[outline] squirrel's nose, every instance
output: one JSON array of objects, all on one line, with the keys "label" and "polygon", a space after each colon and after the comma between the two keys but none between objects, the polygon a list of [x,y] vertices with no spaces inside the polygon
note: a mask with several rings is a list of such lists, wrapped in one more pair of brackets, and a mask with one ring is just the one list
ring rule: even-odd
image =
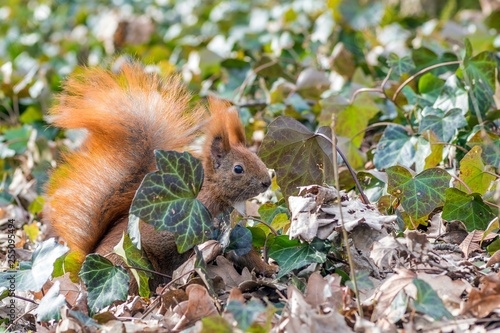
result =
[{"label": "squirrel's nose", "polygon": [[271,185],[271,180],[269,180],[261,182],[262,186],[266,189],[270,187],[269,186]]}]

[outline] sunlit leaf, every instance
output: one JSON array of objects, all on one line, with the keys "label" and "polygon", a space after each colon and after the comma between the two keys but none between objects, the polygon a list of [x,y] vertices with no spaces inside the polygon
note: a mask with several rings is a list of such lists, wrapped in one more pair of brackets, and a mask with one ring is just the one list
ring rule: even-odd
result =
[{"label": "sunlit leaf", "polygon": [[388,177],[388,192],[396,197],[400,198],[402,206],[409,215],[415,220],[423,217],[432,212],[435,208],[443,206],[445,199],[445,190],[449,188],[449,184],[451,177],[446,171],[436,168],[428,169],[413,177],[411,173],[405,168],[401,166],[394,166],[386,170]]},{"label": "sunlit leaf", "polygon": [[405,130],[398,126],[388,126],[379,142],[375,151],[374,162],[375,166],[380,170],[399,164],[404,166],[411,167],[415,161],[415,148],[416,138],[409,135]]},{"label": "sunlit leaf", "polygon": [[[460,162],[460,179],[464,181],[471,191],[484,195],[489,188],[492,181],[497,178],[492,173],[492,169],[485,166],[481,157],[482,149],[480,146],[474,146],[464,157]],[[457,181],[455,185],[460,190],[467,193],[467,190],[461,183]]]}]

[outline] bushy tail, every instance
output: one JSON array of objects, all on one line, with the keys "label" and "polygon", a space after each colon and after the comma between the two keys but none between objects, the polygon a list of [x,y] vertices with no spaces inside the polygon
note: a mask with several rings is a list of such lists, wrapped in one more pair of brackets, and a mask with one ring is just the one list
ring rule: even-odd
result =
[{"label": "bushy tail", "polygon": [[73,76],[64,84],[64,93],[58,97],[58,104],[51,109],[50,116],[54,125],[63,128],[84,128],[89,132],[86,140],[78,151],[64,154],[64,163],[54,173],[47,190],[48,201],[44,210],[44,218],[48,220],[54,232],[63,237],[71,248],[85,255],[93,251],[108,230],[127,214],[135,192],[145,174],[156,168],[153,149],[177,150],[181,151],[192,142],[196,133],[192,130],[206,117],[203,109],[189,109],[190,96],[177,77],[162,79],[157,75],[145,73],[141,66],[128,64],[117,74],[100,68],[86,69],[82,74]]}]

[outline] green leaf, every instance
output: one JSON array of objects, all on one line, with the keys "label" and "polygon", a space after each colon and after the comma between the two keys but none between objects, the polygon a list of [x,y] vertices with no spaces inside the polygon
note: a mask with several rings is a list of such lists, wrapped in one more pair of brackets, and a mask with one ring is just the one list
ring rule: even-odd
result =
[{"label": "green leaf", "polygon": [[337,135],[349,138],[353,145],[359,148],[364,137],[364,131],[366,128],[370,119],[378,113],[379,109],[371,97],[367,94],[360,94],[353,103],[339,113],[337,117],[336,127],[335,130]]},{"label": "green leaf", "polygon": [[259,207],[258,212],[262,220],[268,223],[272,223],[272,222],[276,215],[284,213],[288,215],[289,217],[290,213],[283,201],[280,205],[279,205],[275,203],[268,202],[263,204]]},{"label": "green leaf", "polygon": [[87,287],[88,293],[88,302],[90,313],[95,314],[101,309],[111,304],[117,300],[125,300],[127,297],[130,278],[127,272],[123,267],[115,266],[107,259],[97,254],[91,254],[86,257],[80,272],[80,277]]},{"label": "green leaf", "polygon": [[230,238],[230,242],[225,251],[229,251],[233,250],[238,256],[242,256],[250,252],[252,248],[252,232],[248,229],[237,224],[231,231],[229,238]]},{"label": "green leaf", "polygon": [[[130,238],[127,234],[124,234],[118,244],[114,248],[114,252],[118,254],[125,262],[128,266],[140,268],[148,270],[155,270],[143,249],[139,250],[132,242]],[[149,278],[153,277],[152,273],[142,270],[130,269],[138,285],[139,293],[140,297],[149,297],[150,293],[149,282]]]},{"label": "green leaf", "polygon": [[436,320],[441,320],[443,317],[447,319],[452,319],[453,315],[447,310],[442,301],[437,294],[428,283],[422,280],[415,278],[413,281],[413,283],[417,289],[417,297],[413,304],[416,310],[422,313],[426,314],[430,316]]},{"label": "green leaf", "polygon": [[247,229],[251,232],[252,236],[252,245],[257,248],[260,248],[264,246],[266,242],[268,232],[264,231],[264,230],[269,228],[265,227],[261,228],[260,225],[259,226],[253,227],[247,227]]},{"label": "green leaf", "polygon": [[32,128],[28,126],[24,126],[22,127],[5,130],[4,135],[6,140],[8,144],[7,148],[14,150],[16,154],[22,154],[26,151],[28,142],[32,131]]},{"label": "green leaf", "polygon": [[440,109],[436,109],[429,107],[425,107],[422,112],[422,118],[419,129],[419,133],[423,133],[427,130],[432,130],[442,142],[451,142],[452,139],[456,134],[459,129],[467,125],[467,122],[460,109],[457,108],[449,110],[445,112]]},{"label": "green leaf", "polygon": [[226,320],[220,316],[213,316],[209,317],[205,317],[201,319],[202,327],[200,333],[211,333],[215,332],[220,333],[231,333],[233,332],[233,328],[231,324]]},{"label": "green leaf", "polygon": [[443,205],[445,201],[445,190],[449,188],[449,184],[451,177],[447,172],[441,169],[437,168],[428,169],[414,177],[407,169],[401,166],[394,166],[386,170],[388,177],[388,192],[396,197],[400,198],[402,206],[409,215],[415,220],[424,217],[433,211],[434,209]]},{"label": "green leaf", "polygon": [[348,2],[342,1],[339,8],[342,16],[347,22],[354,30],[363,30],[372,27],[378,27],[384,13],[384,4],[375,2],[373,3],[368,3],[365,5],[361,5],[359,1],[350,1]]},{"label": "green leaf", "polygon": [[34,251],[30,262],[22,262],[20,265],[21,270],[13,271],[0,272],[0,287],[4,287],[9,288],[13,282],[14,283],[16,291],[39,291],[51,276],[54,269],[54,264],[58,258],[62,256],[69,251],[69,248],[56,242],[54,238],[50,238],[37,246]]},{"label": "green leaf", "polygon": [[30,124],[36,121],[42,121],[43,119],[43,113],[42,111],[39,107],[32,105],[26,108],[26,109],[19,118],[22,124]]},{"label": "green leaf", "polygon": [[484,139],[481,131],[478,131],[473,137],[469,139],[468,144],[470,146],[479,146],[482,148],[482,152],[481,156],[486,163],[486,164],[491,165],[496,168],[500,167],[500,138],[498,135],[489,132],[487,133],[488,137]]},{"label": "green leaf", "polygon": [[438,97],[444,85],[445,81],[435,76],[431,73],[425,73],[418,81],[418,90],[419,92],[425,100],[431,103],[434,103]]},{"label": "green leaf", "polygon": [[296,269],[315,262],[318,263],[323,263],[326,259],[326,252],[317,251],[316,249],[306,242],[302,243],[298,239],[290,240],[287,235],[283,235],[274,238],[269,248],[268,253],[269,256],[278,262],[280,269],[277,278],[279,278],[285,275],[292,270]]},{"label": "green leaf", "polygon": [[237,300],[230,300],[226,307],[226,311],[230,312],[237,323],[238,327],[245,331],[248,329],[257,318],[260,315],[267,311],[266,307],[259,301],[255,300],[251,300],[245,304]]},{"label": "green leaf", "polygon": [[158,171],[147,174],[137,191],[130,209],[130,213],[138,217],[145,222],[151,224],[158,230],[166,230],[176,234],[176,244],[180,253],[185,252],[197,244],[202,243],[210,238],[212,227],[212,220],[208,210],[196,197],[202,185],[203,179],[203,168],[201,162],[187,152],[181,153],[173,151],[167,151],[155,150]]},{"label": "green leaf", "polygon": [[404,166],[411,167],[415,161],[415,147],[416,139],[408,134],[405,130],[398,126],[388,126],[385,130],[383,135],[379,142],[375,151],[374,162],[377,169],[381,170],[399,164]]},{"label": "green leaf", "polygon": [[[496,63],[491,53],[485,51],[466,61],[464,61],[464,68],[469,80],[468,84],[471,84],[471,88],[469,93],[474,95],[477,102],[480,114],[484,116],[491,106],[495,104],[493,97],[495,93],[495,79]],[[472,96],[469,95],[469,108],[474,115],[474,109],[473,102]],[[460,69],[457,73],[458,77],[463,77],[463,73]]]},{"label": "green leaf", "polygon": [[496,215],[491,210],[483,201],[481,197],[478,193],[467,194],[455,188],[450,188],[445,191],[446,197],[446,202],[443,208],[442,218],[449,221],[454,220],[463,221],[467,229],[470,232],[474,230],[485,230],[489,223]]},{"label": "green leaf", "polygon": [[[471,191],[484,195],[489,188],[491,184],[496,178],[492,173],[488,173],[484,171],[495,171],[485,166],[481,157],[482,149],[480,146],[474,146],[462,159],[460,162],[460,179],[464,181]],[[456,188],[467,193],[467,189],[460,182],[456,182]]]},{"label": "green leaf", "polygon": [[[267,134],[263,141],[259,153],[260,157],[269,168],[275,169],[278,182],[286,198],[298,192],[297,187],[305,185],[314,184],[333,183],[332,146],[330,142],[323,137],[312,132],[303,125],[292,118],[280,116],[269,125]],[[331,134],[328,128],[322,127],[317,131],[330,138]]]},{"label": "green leaf", "polygon": [[39,306],[34,310],[37,315],[37,321],[47,321],[54,320],[58,321],[61,317],[60,316],[60,308],[66,304],[66,300],[64,296],[60,294],[60,282],[56,280],[47,293],[45,294],[40,302]]},{"label": "green leaf", "polygon": [[463,82],[455,75],[451,75],[446,81],[440,94],[432,107],[437,108],[443,110],[449,110],[455,108],[461,109],[463,114],[467,113],[469,109],[468,105],[469,101],[468,94]]},{"label": "green leaf", "polygon": [[403,57],[399,59],[399,56],[394,53],[391,53],[388,57],[387,62],[389,67],[393,69],[393,71],[397,76],[401,76],[402,74],[409,73],[415,68],[415,66],[412,59],[408,56]]}]

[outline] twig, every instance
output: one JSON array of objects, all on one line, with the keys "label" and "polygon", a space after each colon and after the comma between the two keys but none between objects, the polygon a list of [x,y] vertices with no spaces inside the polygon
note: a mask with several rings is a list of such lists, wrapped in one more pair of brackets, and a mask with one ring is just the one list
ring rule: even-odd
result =
[{"label": "twig", "polygon": [[394,102],[396,101],[397,97],[404,87],[407,85],[417,77],[427,72],[437,68],[452,65],[460,65],[462,61],[451,61],[442,63],[430,66],[423,69],[411,76],[400,85],[394,94],[391,100]]},{"label": "twig", "polygon": [[269,228],[272,233],[276,236],[278,236],[278,234],[277,232],[271,225],[264,221],[260,219],[254,217],[248,216],[249,217],[244,217],[241,219],[246,220],[253,220],[258,222],[264,225]]},{"label": "twig", "polygon": [[[331,141],[332,143],[333,163],[335,183],[337,190],[338,201],[339,211],[339,218],[341,222],[343,238],[344,238],[350,269],[350,273],[351,279],[353,283],[354,288],[354,292],[356,299],[356,303],[358,308],[358,312],[361,318],[365,317],[364,316],[363,311],[361,304],[357,282],[354,269],[354,263],[350,249],[347,232],[345,228],[342,210],[342,205],[340,193],[340,186],[338,168],[337,151],[339,151],[337,146],[337,142],[335,132],[336,119],[336,115],[334,112],[332,115],[331,131],[332,129],[332,137]],[[343,157],[343,158],[345,162],[345,158]]]},{"label": "twig", "polygon": [[449,175],[456,180],[464,186],[467,190],[469,194],[473,192],[472,191],[470,188],[463,180],[456,176],[452,174]]}]

